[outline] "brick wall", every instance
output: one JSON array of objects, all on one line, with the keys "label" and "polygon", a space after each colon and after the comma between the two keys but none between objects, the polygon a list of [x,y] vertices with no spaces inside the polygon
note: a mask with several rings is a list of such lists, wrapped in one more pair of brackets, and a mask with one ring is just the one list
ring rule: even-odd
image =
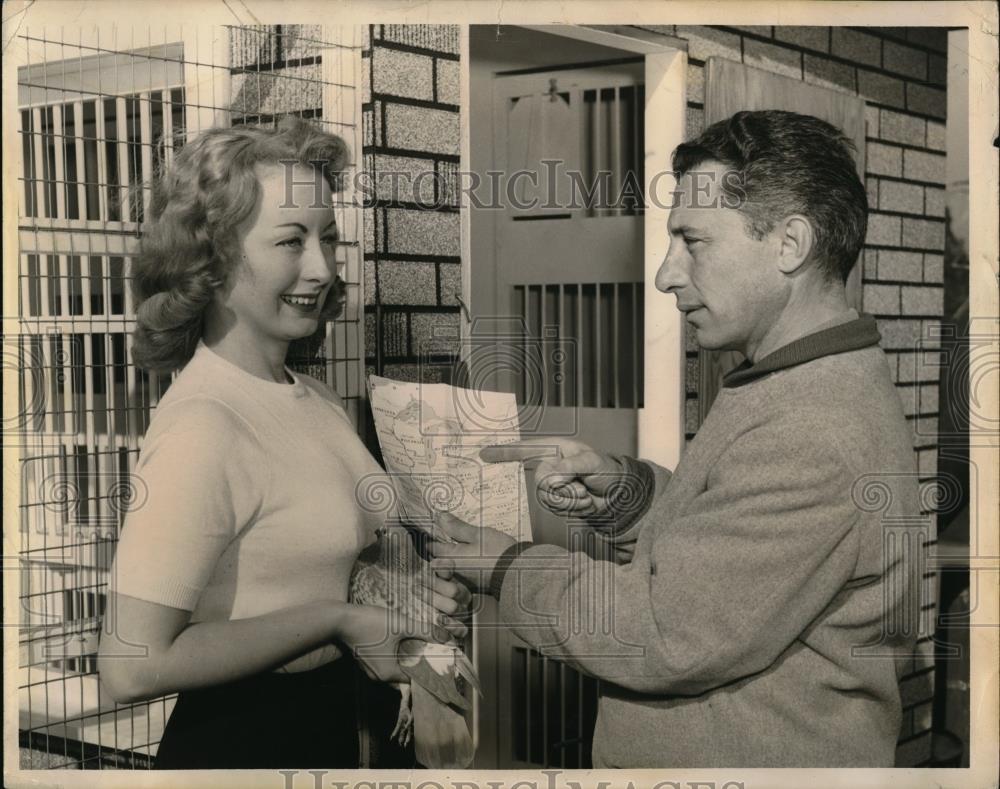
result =
[{"label": "brick wall", "polygon": [[403,380],[448,381],[458,347],[459,311],[457,295],[461,294],[460,221],[457,183],[460,145],[459,70],[459,27],[451,25],[371,25],[363,56],[365,85],[363,90],[364,166],[373,186],[365,204],[365,235],[366,363],[368,371]]},{"label": "brick wall", "polygon": [[[689,46],[687,128],[689,138],[704,129],[704,62],[713,55],[861,96],[867,102],[867,147],[866,182],[871,210],[863,262],[863,309],[877,318],[896,385],[914,436],[914,447],[922,483],[932,483],[937,471],[938,369],[927,363],[919,348],[936,347],[935,334],[944,310],[944,215],[947,34],[944,29],[918,28],[741,27],[646,26],[650,30],[687,39]],[[899,765],[911,766],[926,762],[930,756],[931,701],[933,694],[933,629],[937,596],[937,574],[928,572],[924,579],[922,624],[918,652],[901,684],[905,714],[897,756]],[[690,338],[687,342],[686,429],[689,439],[697,429],[699,371],[698,348]],[[935,514],[926,512],[934,533]]]}]

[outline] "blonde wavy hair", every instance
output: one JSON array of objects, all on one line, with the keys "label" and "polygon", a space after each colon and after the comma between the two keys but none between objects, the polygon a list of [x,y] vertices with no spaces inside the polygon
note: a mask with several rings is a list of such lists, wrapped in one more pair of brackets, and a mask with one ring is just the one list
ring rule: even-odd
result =
[{"label": "blonde wavy hair", "polygon": [[[148,221],[144,223],[139,252],[133,263],[132,290],[137,306],[137,325],[134,333],[133,360],[137,366],[161,373],[179,369],[192,357],[203,328],[203,318],[215,291],[225,283],[242,255],[237,229],[254,212],[261,188],[254,169],[256,165],[292,162],[319,167],[333,192],[341,191],[343,172],[350,158],[345,141],[295,116],[283,119],[275,129],[247,127],[215,128],[204,131],[181,149],[168,171],[154,184]],[[341,310],[342,284],[331,289],[321,312],[324,320],[335,318]]]}]

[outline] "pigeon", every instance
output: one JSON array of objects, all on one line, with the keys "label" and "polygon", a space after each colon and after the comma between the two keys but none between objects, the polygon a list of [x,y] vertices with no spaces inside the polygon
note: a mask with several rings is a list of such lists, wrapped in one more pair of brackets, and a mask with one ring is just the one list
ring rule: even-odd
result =
[{"label": "pigeon", "polygon": [[[465,716],[471,705],[468,687],[482,694],[475,668],[456,641],[442,644],[414,638],[400,639],[397,656],[401,670],[409,679],[410,683],[391,683],[401,694],[400,710],[391,737],[404,747],[414,740],[416,758],[424,767],[437,769],[468,767],[474,754],[472,738]],[[375,542],[362,551],[355,563],[350,582],[349,600],[354,603],[384,607],[419,622],[437,623],[437,611],[426,601],[415,593],[415,580],[434,572],[426,560],[419,555],[406,526],[385,525],[379,531]]]}]

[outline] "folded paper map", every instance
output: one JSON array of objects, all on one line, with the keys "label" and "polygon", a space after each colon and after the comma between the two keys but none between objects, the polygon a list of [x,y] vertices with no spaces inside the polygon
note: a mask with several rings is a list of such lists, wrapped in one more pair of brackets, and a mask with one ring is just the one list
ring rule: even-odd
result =
[{"label": "folded paper map", "polygon": [[387,471],[393,482],[400,515],[415,525],[429,524],[435,512],[445,511],[472,525],[492,527],[519,540],[532,540],[524,472],[520,463],[483,463],[478,454],[484,446],[516,442],[520,437],[516,399],[513,394],[464,389],[444,384],[409,383],[369,375],[368,388],[376,429]]}]

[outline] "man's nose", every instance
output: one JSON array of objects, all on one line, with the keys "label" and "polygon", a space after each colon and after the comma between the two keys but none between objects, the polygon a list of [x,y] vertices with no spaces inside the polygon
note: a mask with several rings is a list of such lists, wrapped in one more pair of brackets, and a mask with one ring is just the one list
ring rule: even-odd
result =
[{"label": "man's nose", "polygon": [[687,278],[684,264],[679,258],[675,247],[672,243],[655,277],[655,285],[660,292],[672,293],[687,284]]}]

